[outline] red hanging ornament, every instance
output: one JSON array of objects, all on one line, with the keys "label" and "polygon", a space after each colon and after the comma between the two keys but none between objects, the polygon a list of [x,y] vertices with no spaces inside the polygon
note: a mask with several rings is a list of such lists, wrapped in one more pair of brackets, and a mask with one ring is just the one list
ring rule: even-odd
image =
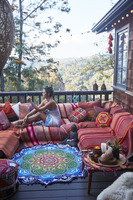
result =
[{"label": "red hanging ornament", "polygon": [[111,54],[112,54],[112,49],[108,52]]},{"label": "red hanging ornament", "polygon": [[111,47],[109,45],[108,49],[109,53],[111,51]]},{"label": "red hanging ornament", "polygon": [[108,38],[109,38],[108,44],[109,44],[108,50],[110,54],[111,52],[112,54],[112,47],[111,49],[112,45],[112,41],[110,41],[114,39],[113,38],[111,34],[110,33]]},{"label": "red hanging ornament", "polygon": [[109,38],[111,40],[113,40],[113,37],[110,33]]},{"label": "red hanging ornament", "polygon": [[109,39],[108,43],[109,45],[112,44],[111,40]]}]

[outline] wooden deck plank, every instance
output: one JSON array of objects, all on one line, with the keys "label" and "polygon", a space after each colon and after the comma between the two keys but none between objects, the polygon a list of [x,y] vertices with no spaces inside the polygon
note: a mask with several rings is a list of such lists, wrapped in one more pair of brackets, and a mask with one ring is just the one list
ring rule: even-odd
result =
[{"label": "wooden deck plank", "polygon": [[20,184],[17,191],[13,196],[8,199],[11,200],[43,200],[69,200],[96,200],[97,197],[101,191],[107,187],[112,184],[112,182],[116,180],[121,173],[118,173],[118,176],[116,176],[110,172],[109,173],[105,173],[105,177],[103,173],[94,173],[93,176],[90,194],[88,196],[88,177],[75,179],[70,183],[57,183],[51,184],[46,187],[44,185],[38,184],[29,185],[29,186],[24,184]]}]

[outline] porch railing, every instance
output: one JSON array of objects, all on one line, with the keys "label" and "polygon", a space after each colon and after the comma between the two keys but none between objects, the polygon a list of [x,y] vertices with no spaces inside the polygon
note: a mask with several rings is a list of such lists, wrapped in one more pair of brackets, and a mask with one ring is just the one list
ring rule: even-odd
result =
[{"label": "porch railing", "polygon": [[[103,101],[112,100],[113,98],[113,90],[107,90],[105,91],[55,91],[54,100],[55,98],[56,103],[61,103],[74,102],[74,96],[76,97],[77,101],[83,102],[88,100],[90,101],[94,101],[98,99],[98,98],[102,98]],[[9,92],[0,92],[0,103],[4,103],[8,100],[10,100],[10,103],[23,102],[27,102],[26,98],[27,96],[31,96],[32,100],[37,104],[40,104],[43,98],[42,95],[42,91],[13,91]]]}]

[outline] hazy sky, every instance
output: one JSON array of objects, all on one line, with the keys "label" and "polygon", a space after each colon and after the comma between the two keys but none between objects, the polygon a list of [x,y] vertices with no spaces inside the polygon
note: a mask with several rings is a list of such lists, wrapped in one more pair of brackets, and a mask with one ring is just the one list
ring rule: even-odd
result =
[{"label": "hazy sky", "polygon": [[[69,7],[70,5],[71,11],[68,13],[60,12],[57,10],[53,10],[47,9],[43,11],[41,15],[38,15],[39,21],[43,23],[49,16],[53,16],[54,17],[54,21],[59,22],[63,25],[61,32],[58,33],[53,35],[49,38],[50,37],[45,34],[43,34],[41,40],[42,38],[44,42],[48,42],[50,43],[56,41],[54,40],[59,40],[60,42],[59,46],[50,51],[51,55],[50,57],[56,58],[81,57],[88,57],[95,54],[99,52],[106,52],[108,48],[108,35],[111,33],[104,33],[96,35],[96,34],[91,32],[92,27],[107,13],[118,0],[65,0],[69,2]],[[30,2],[33,2],[33,0],[24,0],[23,3],[29,5]],[[72,31],[70,33],[66,32],[66,28],[68,28]],[[12,4],[15,0],[10,0],[8,1]],[[33,43],[34,43],[33,37],[29,37],[31,38]],[[35,20],[38,20],[38,18],[35,18]],[[30,24],[30,20],[29,19],[29,23],[26,24]],[[48,26],[48,24],[44,25]]]},{"label": "hazy sky", "polygon": [[[107,13],[118,0],[69,0],[69,4],[71,8],[71,10],[69,14],[61,14],[58,16],[60,21],[65,29],[66,27],[71,29],[71,33],[67,33],[61,34],[61,38],[59,33],[56,37],[61,41],[61,42],[59,46],[51,51],[51,55],[54,57],[60,58],[75,57],[88,57],[100,51],[104,52],[108,49],[108,45],[105,41],[109,39],[108,38],[109,33],[105,34],[100,34],[96,35],[96,34],[91,32],[92,26],[93,28],[94,23],[96,23]],[[98,46],[94,45],[94,43],[98,43]],[[89,33],[87,32],[90,31]]]}]

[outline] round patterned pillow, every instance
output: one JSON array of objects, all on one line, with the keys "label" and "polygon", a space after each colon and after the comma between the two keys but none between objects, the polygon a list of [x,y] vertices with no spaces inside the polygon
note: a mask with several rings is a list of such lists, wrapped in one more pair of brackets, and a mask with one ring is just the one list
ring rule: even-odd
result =
[{"label": "round patterned pillow", "polygon": [[103,112],[99,113],[96,119],[96,122],[99,127],[108,127],[110,124],[112,120],[112,119],[108,112]]}]

